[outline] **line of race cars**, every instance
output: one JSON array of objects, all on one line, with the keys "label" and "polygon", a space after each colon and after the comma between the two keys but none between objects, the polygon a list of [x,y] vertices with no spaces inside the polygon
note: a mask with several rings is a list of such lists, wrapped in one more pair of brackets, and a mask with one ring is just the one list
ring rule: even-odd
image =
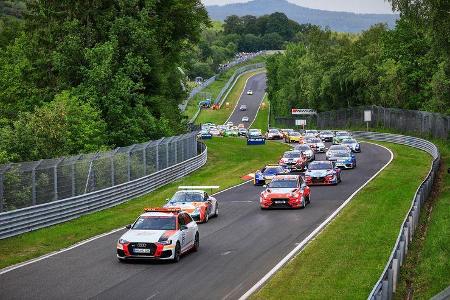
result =
[{"label": "line of race cars", "polygon": [[[341,181],[341,169],[352,168],[356,167],[356,158],[353,152],[360,152],[361,148],[358,142],[352,138],[349,132],[327,132],[307,131],[301,134],[297,145],[291,150],[284,153],[277,165],[269,165],[256,172],[253,181],[255,185],[262,185],[266,188],[259,196],[260,209],[285,208],[304,208],[310,203],[311,193],[310,185],[335,185]],[[117,242],[116,250],[119,261],[126,261],[132,259],[144,259],[167,260],[178,262],[182,254],[191,251],[198,251],[200,243],[200,237],[197,223],[207,223],[211,217],[217,217],[219,213],[219,202],[204,190],[220,188],[216,186],[180,186],[178,191],[160,208],[146,208],[133,224],[127,226],[127,230]],[[290,130],[276,130],[282,134],[275,137],[276,132],[273,128],[266,133],[265,138],[272,139],[283,139],[291,143],[289,136],[298,136]],[[322,161],[315,160],[316,154],[326,152],[326,160]],[[246,134],[263,136],[261,132],[249,130]],[[328,149],[324,146],[324,141],[331,141],[335,144]]]}]

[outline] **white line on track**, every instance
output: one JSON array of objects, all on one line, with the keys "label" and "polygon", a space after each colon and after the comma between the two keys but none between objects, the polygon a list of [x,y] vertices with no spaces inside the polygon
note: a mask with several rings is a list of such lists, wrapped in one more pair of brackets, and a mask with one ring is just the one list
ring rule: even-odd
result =
[{"label": "white line on track", "polygon": [[367,143],[375,145],[385,149],[390,153],[390,158],[388,162],[378,171],[369,179],[352,194],[347,199],[346,201],[312,232],[301,242],[289,253],[276,265],[253,286],[244,294],[238,300],[244,300],[249,298],[252,294],[258,290],[277,272],[288,262],[299,254],[303,248],[323,230],[341,211],[354,197],[357,193],[361,190],[384,170],[393,160],[394,156],[391,150],[384,146],[380,145],[374,143],[366,142]]},{"label": "white line on track", "polygon": [[[4,274],[22,267],[29,265],[33,263],[38,262],[51,257],[65,252],[86,244],[93,241],[98,239],[118,232],[125,229],[125,227],[120,227],[109,232],[98,235],[77,243],[67,248],[62,249],[54,252],[49,253],[31,260],[26,261],[22,263],[16,264],[12,266],[6,267],[0,270],[0,275]],[[242,183],[230,187],[211,195],[217,195],[229,190],[236,188],[245,184],[251,182],[251,179]]]}]

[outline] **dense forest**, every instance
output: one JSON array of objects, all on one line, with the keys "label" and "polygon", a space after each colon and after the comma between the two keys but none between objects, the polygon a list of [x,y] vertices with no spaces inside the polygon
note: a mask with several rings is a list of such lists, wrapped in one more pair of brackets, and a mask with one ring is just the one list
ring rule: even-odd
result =
[{"label": "dense forest", "polygon": [[88,8],[85,1],[73,0],[46,1],[38,0],[29,0],[25,9],[21,10],[13,1],[1,1],[0,40],[0,162],[39,159],[128,145],[178,133],[186,129],[177,106],[187,95],[180,82],[184,75],[177,68],[182,64],[183,52],[199,41],[202,29],[210,25],[208,15],[200,0],[168,1],[148,0],[110,1],[102,0],[90,1]]},{"label": "dense forest", "polygon": [[450,9],[450,1],[425,1],[392,0],[394,8],[402,13],[394,29],[390,30],[384,25],[376,25],[359,35],[340,34],[317,28],[304,34],[301,42],[289,44],[285,53],[270,58],[268,62],[268,91],[275,116],[288,116],[292,107],[317,109],[321,111],[361,105],[376,105],[446,113],[450,113],[450,19],[448,13]]},{"label": "dense forest", "polygon": [[313,29],[320,28],[307,24],[299,24],[287,18],[285,14],[281,13],[273,13],[273,14],[257,17],[249,15],[240,17],[234,15],[227,17],[223,24],[215,22],[213,27],[207,28],[202,32],[200,40],[198,44],[192,46],[189,50],[184,53],[184,67],[188,76],[192,78],[198,76],[205,78],[212,76],[216,72],[219,65],[230,59],[238,52],[256,52],[262,50],[275,50],[284,49],[288,42],[292,42],[299,41],[299,37]]}]

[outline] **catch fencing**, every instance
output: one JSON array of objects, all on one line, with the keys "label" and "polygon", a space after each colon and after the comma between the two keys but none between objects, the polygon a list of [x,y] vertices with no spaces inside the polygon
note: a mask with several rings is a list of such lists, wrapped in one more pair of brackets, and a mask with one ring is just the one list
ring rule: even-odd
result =
[{"label": "catch fencing", "polygon": [[112,151],[92,153],[54,159],[46,159],[38,161],[8,164],[0,166],[0,213],[74,197],[125,183],[159,171],[187,160],[197,155],[196,132],[190,133],[126,147],[119,147]]},{"label": "catch fencing", "polygon": [[449,139],[450,117],[437,113],[391,108],[386,108],[378,106],[361,106],[359,107],[342,109],[331,111],[321,112],[314,116],[298,116],[297,118],[289,117],[276,117],[275,119],[277,126],[286,127],[295,127],[295,119],[306,119],[308,126],[316,126],[321,129],[332,128],[348,128],[365,126],[364,117],[364,111],[369,109],[372,113],[372,121],[368,123],[370,128],[386,128],[393,129],[400,132],[411,133],[427,136],[431,136],[435,138]]},{"label": "catch fencing", "polygon": [[419,217],[421,208],[431,193],[434,181],[438,174],[440,163],[440,154],[437,147],[432,143],[426,140],[420,138],[402,135],[384,133],[364,132],[353,132],[353,136],[357,138],[378,141],[400,144],[410,146],[424,151],[430,154],[433,158],[433,162],[429,172],[425,179],[418,188],[412,199],[412,204],[401,226],[396,242],[383,272],[368,297],[369,300],[383,300],[392,299],[393,295],[396,291],[401,266],[405,263],[405,258],[409,250],[409,246],[419,222]]}]

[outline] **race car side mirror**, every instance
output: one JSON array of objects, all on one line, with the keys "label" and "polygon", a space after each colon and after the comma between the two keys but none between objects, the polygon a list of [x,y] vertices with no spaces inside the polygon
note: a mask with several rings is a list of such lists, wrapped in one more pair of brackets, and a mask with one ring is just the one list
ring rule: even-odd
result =
[{"label": "race car side mirror", "polygon": [[128,225],[127,224],[125,228],[127,229],[131,229],[131,226],[133,225],[129,224]]},{"label": "race car side mirror", "polygon": [[301,186],[302,190],[303,189],[307,187],[306,183],[303,183]]}]

